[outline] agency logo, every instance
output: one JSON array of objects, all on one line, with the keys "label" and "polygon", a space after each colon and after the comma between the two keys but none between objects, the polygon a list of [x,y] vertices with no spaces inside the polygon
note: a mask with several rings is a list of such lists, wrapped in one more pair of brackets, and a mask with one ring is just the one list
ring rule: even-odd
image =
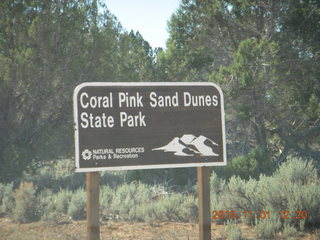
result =
[{"label": "agency logo", "polygon": [[92,152],[90,150],[86,149],[83,151],[82,152],[82,156],[84,160],[90,160],[92,156]]}]

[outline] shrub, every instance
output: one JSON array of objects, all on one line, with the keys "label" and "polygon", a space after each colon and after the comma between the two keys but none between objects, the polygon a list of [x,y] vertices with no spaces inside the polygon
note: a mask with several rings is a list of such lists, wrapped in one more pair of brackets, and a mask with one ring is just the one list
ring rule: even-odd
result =
[{"label": "shrub", "polygon": [[198,199],[191,195],[184,195],[180,194],[183,199],[182,203],[181,203],[178,217],[180,221],[187,222],[193,222],[197,221],[198,217]]},{"label": "shrub", "polygon": [[26,172],[22,178],[22,181],[29,182],[30,182],[35,186],[37,186],[37,190],[40,191],[44,190],[45,189],[52,189],[56,188],[56,182],[55,184],[53,173],[54,175],[54,167],[50,166],[43,166],[38,169],[31,172]]},{"label": "shrub", "polygon": [[[70,175],[74,173],[75,164],[74,160],[70,159],[59,159],[54,162],[54,168],[50,167],[55,170],[52,173],[54,177],[54,179],[61,179],[65,178]],[[82,174],[81,174],[79,175],[84,175]]]},{"label": "shrub", "polygon": [[73,192],[72,196],[68,209],[67,213],[72,219],[77,220],[85,219],[86,215],[86,197],[85,192],[83,189],[79,189],[74,192]]},{"label": "shrub", "polygon": [[0,206],[2,203],[2,201],[5,195],[5,193],[7,186],[13,185],[11,184],[6,184],[0,183]]},{"label": "shrub", "polygon": [[128,219],[137,220],[141,220],[137,211],[138,205],[142,204],[146,204],[151,198],[151,188],[148,188],[145,184],[135,183],[125,184],[119,187],[116,191],[114,197],[112,201],[111,208],[114,214],[119,214],[120,218],[128,220]]},{"label": "shrub", "polygon": [[305,184],[314,183],[320,183],[319,181],[317,169],[316,169],[311,161],[304,160],[299,158],[289,158],[289,160],[288,161],[283,163],[276,171],[273,175],[273,177],[277,178],[277,179],[287,183]]},{"label": "shrub", "polygon": [[163,186],[159,185],[152,187],[139,183],[133,183],[129,184],[124,184],[115,190],[105,186],[101,189],[100,200],[101,201],[100,210],[102,217],[107,218],[111,216],[115,217],[119,216],[121,219],[130,220],[145,221],[150,223],[154,223],[158,221],[195,221],[197,217],[197,202],[194,196],[180,193],[169,193],[165,191]]},{"label": "shrub", "polygon": [[13,214],[12,213],[14,206],[15,203],[14,198],[13,183],[7,184],[1,184],[0,182],[0,214],[4,214],[9,216]]},{"label": "shrub", "polygon": [[38,213],[40,217],[41,220],[44,221],[55,224],[57,224],[61,216],[61,213],[57,210],[56,205],[55,196],[53,195],[51,190],[44,190],[36,197],[38,198],[37,203],[38,201]]},{"label": "shrub", "polygon": [[85,174],[72,172],[72,173],[61,178],[59,178],[58,187],[60,188],[67,189],[71,191],[74,191],[80,188],[84,188],[85,186]]},{"label": "shrub", "polygon": [[[288,194],[290,190],[293,194],[289,197],[288,195],[288,205],[287,208],[290,212],[294,213],[294,217],[298,215],[296,211],[300,212],[305,211],[308,215],[304,224],[313,226],[318,224],[319,226],[320,220],[320,210],[319,206],[320,196],[320,185],[304,185],[300,186],[291,184],[291,189],[289,189]],[[302,219],[300,215],[300,219],[292,220],[297,225]]]},{"label": "shrub", "polygon": [[308,225],[317,225],[320,221],[320,210],[319,206],[320,196],[320,181],[318,177],[317,170],[310,161],[303,161],[302,159],[292,158],[280,166],[278,170],[274,173],[272,177],[261,177],[260,182],[261,182],[260,187],[264,194],[264,205],[268,208],[275,212],[283,210],[289,210],[292,214],[292,218],[291,222],[298,226],[301,219],[295,220],[296,211],[307,211],[308,215],[305,224]]},{"label": "shrub", "polygon": [[[226,181],[218,177],[217,173],[214,171],[212,171],[210,179],[210,201],[211,211],[215,210],[219,211],[223,209],[224,209],[223,200],[221,199],[223,195],[223,193],[227,190],[227,186]],[[222,218],[218,218],[220,219],[216,219],[215,222],[216,223],[220,224],[226,221],[226,219]]]},{"label": "shrub", "polygon": [[221,209],[232,209],[239,213],[243,211],[253,211],[253,217],[245,220],[252,224],[256,216],[259,216],[260,210],[269,211],[273,214],[277,214],[277,212],[286,210],[291,212],[290,218],[285,221],[298,226],[302,219],[295,219],[296,211],[307,211],[308,216],[305,220],[305,225],[317,225],[320,221],[320,210],[319,206],[320,196],[320,181],[317,174],[317,170],[313,167],[312,163],[301,159],[293,158],[282,164],[276,172],[271,176],[260,175],[259,180],[252,179],[244,180],[239,177],[231,177],[226,188],[218,199]]},{"label": "shrub", "polygon": [[56,207],[58,211],[62,213],[67,214],[68,210],[72,197],[72,192],[68,190],[62,189],[55,195],[55,199],[54,200],[56,203]]},{"label": "shrub", "polygon": [[23,181],[32,182],[36,186],[38,191],[46,189],[50,189],[54,192],[58,192],[61,188],[64,189],[75,190],[81,187],[84,187],[85,181],[85,174],[75,173],[74,170],[74,162],[70,159],[58,159],[60,160],[55,160],[47,163],[48,165],[40,167],[32,172],[23,174],[25,175],[22,178]]},{"label": "shrub", "polygon": [[109,219],[110,217],[114,218],[113,213],[111,208],[112,200],[113,198],[115,193],[113,189],[112,189],[108,186],[102,186],[100,189],[100,213],[102,218],[105,219]]},{"label": "shrub", "polygon": [[241,240],[242,238],[242,233],[241,229],[238,224],[230,222],[228,222],[227,226],[226,224],[225,230],[228,240]]},{"label": "shrub", "polygon": [[210,178],[210,189],[211,193],[219,194],[220,193],[224,191],[226,187],[226,181],[218,177],[217,173],[214,171],[212,171]]},{"label": "shrub", "polygon": [[163,213],[165,218],[165,220],[170,221],[184,221],[182,222],[195,221],[197,218],[198,212],[197,201],[193,196],[189,196],[179,193],[175,193],[177,194],[173,194],[166,197],[161,201],[159,201],[163,209]]},{"label": "shrub", "polygon": [[230,174],[239,176],[244,179],[255,178],[257,179],[261,173],[265,173],[269,171],[271,169],[272,165],[271,159],[269,153],[264,149],[259,147],[252,150],[246,155],[241,155],[236,157],[232,159],[231,163],[227,165],[225,170],[223,170],[227,175]]},{"label": "shrub", "polygon": [[[79,194],[78,192],[72,193],[71,191],[63,189],[59,193],[54,193],[49,189],[45,189],[39,193],[37,197],[38,207],[38,213],[42,221],[44,221],[52,224],[56,224],[64,218],[65,214],[69,213],[72,218],[77,219],[82,219],[83,215],[81,212],[81,189],[79,189]],[[69,208],[72,199],[73,197],[73,207],[70,207],[70,212],[68,212]]]},{"label": "shrub", "polygon": [[101,172],[100,179],[100,184],[103,185],[113,186],[112,187],[118,186],[125,183],[126,179],[126,172],[128,171],[103,171],[105,172]]},{"label": "shrub", "polygon": [[238,215],[244,211],[252,211],[253,218],[247,217],[246,216],[245,221],[249,224],[253,224],[255,216],[259,214],[262,209],[265,209],[262,203],[262,197],[258,194],[259,181],[254,179],[250,179],[247,181],[242,179],[234,176],[230,178],[227,191],[225,191],[221,197],[221,209],[229,209],[234,210]]},{"label": "shrub", "polygon": [[[262,210],[269,210],[272,212],[276,212],[286,210],[288,210],[287,206],[288,206],[288,188],[290,188],[289,184],[285,184],[274,177],[269,177],[262,175],[261,174],[259,181],[257,192],[261,197],[262,204],[263,206]],[[290,197],[292,195],[290,194],[289,194]]]},{"label": "shrub", "polygon": [[289,224],[289,223],[285,223],[287,224],[284,224],[283,230],[283,234],[287,237],[292,237],[296,235],[297,235],[298,232],[295,227]]},{"label": "shrub", "polygon": [[152,225],[154,225],[163,220],[163,216],[161,206],[156,202],[151,202],[145,205],[140,205],[136,210],[138,217],[144,221]]},{"label": "shrub", "polygon": [[131,170],[126,173],[126,177],[128,182],[136,181],[140,181],[144,183],[151,184],[161,184],[163,185],[169,182],[173,185],[178,186],[183,186],[187,184],[195,185],[197,177],[196,170],[196,168],[180,168],[174,169],[168,168],[166,169],[158,169],[136,170]]},{"label": "shrub", "polygon": [[299,223],[299,229],[302,233],[305,229],[305,220],[301,220]]},{"label": "shrub", "polygon": [[35,194],[35,190],[32,183],[24,182],[22,182],[19,187],[15,192],[15,206],[13,210],[13,219],[18,222],[21,223],[26,223],[31,221],[36,220],[37,216],[36,211],[37,204]]},{"label": "shrub", "polygon": [[172,194],[160,201],[159,200],[159,204],[161,204],[161,208],[163,216],[167,221],[179,220],[180,210],[180,208],[184,199],[182,194]]},{"label": "shrub", "polygon": [[198,211],[196,199],[192,196],[188,196],[180,193],[174,193],[176,194],[165,195],[161,198],[156,200],[152,200],[144,204],[137,206],[135,210],[137,219],[154,224],[161,221],[181,221],[185,222],[194,221],[197,219],[197,211]]},{"label": "shrub", "polygon": [[272,239],[274,238],[276,234],[281,228],[281,224],[279,220],[279,218],[275,218],[271,219],[257,221],[256,227],[255,225],[254,230],[258,235],[258,236],[264,239]]}]

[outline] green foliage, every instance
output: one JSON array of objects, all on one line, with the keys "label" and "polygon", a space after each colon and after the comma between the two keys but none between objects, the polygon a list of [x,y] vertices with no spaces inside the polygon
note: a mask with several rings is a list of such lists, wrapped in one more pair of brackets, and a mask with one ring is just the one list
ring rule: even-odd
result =
[{"label": "green foliage", "polygon": [[291,158],[290,160],[284,163],[277,169],[273,175],[274,177],[284,183],[300,184],[315,183],[319,183],[318,173],[318,169],[316,168],[315,167],[312,161],[307,161],[302,159],[296,158]]},{"label": "green foliage", "polygon": [[306,111],[308,115],[310,120],[314,120],[320,118],[320,97],[319,97],[314,94],[312,94],[309,99],[309,100]]},{"label": "green foliage", "polygon": [[[65,219],[65,217],[68,212],[69,205],[71,201],[73,194],[71,191],[66,190],[62,190],[57,193],[53,193],[51,189],[45,189],[40,192],[37,196],[37,202],[38,204],[37,209],[37,213],[41,220],[47,223],[53,224],[55,225],[60,223],[62,219]],[[76,209],[72,209],[69,215],[73,214],[72,216],[79,214]],[[74,208],[78,207],[77,200],[73,202]]]},{"label": "green foliage", "polygon": [[[320,181],[318,175],[317,170],[310,161],[305,161],[297,158],[293,158],[282,165],[272,176],[261,175],[259,180],[252,179],[246,180],[236,177],[231,177],[225,190],[219,197],[220,209],[231,209],[240,213],[244,211],[252,211],[252,218],[246,218],[247,223],[254,224],[255,216],[259,217],[261,211],[270,211],[271,215],[276,214],[278,219],[280,218],[278,211],[290,211],[289,219],[285,219],[287,223],[297,226],[301,223],[308,225],[317,225],[320,219],[318,214],[320,214],[318,204],[320,197]],[[306,211],[308,215],[305,220],[301,217],[295,218],[301,211]]]},{"label": "green foliage", "polygon": [[211,193],[219,193],[223,192],[226,187],[226,180],[219,178],[218,173],[217,175],[216,171],[212,171],[211,173],[210,180],[210,189]]},{"label": "green foliage", "polygon": [[299,228],[298,228],[302,233],[305,229],[305,220],[301,220],[299,223],[299,227],[298,225]]},{"label": "green foliage", "polygon": [[[106,220],[111,219],[120,219],[152,222],[165,221],[194,221],[197,217],[197,204],[196,200],[192,195],[175,193],[169,194],[168,188],[163,185],[155,185],[151,186],[135,181],[129,184],[118,185],[127,181],[125,172],[104,172],[101,177],[100,200],[100,212],[102,219]],[[83,187],[83,174],[73,173],[73,165],[69,159],[53,161],[52,167],[44,166],[38,169],[31,174],[25,174],[21,180],[30,181],[32,186],[38,190],[33,192],[32,199],[36,205],[34,217],[28,217],[27,221],[32,221],[39,218],[43,221],[54,224],[66,218],[66,215],[74,219],[83,219],[85,216],[85,205],[86,199]],[[7,189],[2,191],[1,197],[3,206],[7,206],[3,214],[11,216],[10,212],[15,203],[15,197],[13,193],[13,184],[0,184],[1,189]],[[191,190],[194,191],[194,185]]]},{"label": "green foliage", "polygon": [[31,172],[50,159],[55,159],[71,155],[70,146],[73,140],[72,100],[72,91],[78,83],[90,81],[142,81],[154,79],[154,54],[152,49],[139,33],[129,33],[123,30],[120,24],[101,1],[91,0],[71,0],[66,2],[54,1],[45,2],[34,0],[19,2],[1,1],[0,6],[0,107],[2,115],[0,122],[0,162],[0,182],[11,182],[27,170]]},{"label": "green foliage", "polygon": [[196,182],[196,168],[177,168],[175,169],[169,168],[167,169],[154,169],[140,170],[136,170],[128,171],[126,175],[126,182],[139,181],[148,184],[161,184],[165,185],[169,183],[172,185],[180,186],[189,185],[194,185]]},{"label": "green foliage", "polygon": [[132,182],[128,180],[128,175],[127,171],[105,171],[100,173],[100,181],[101,185],[107,185],[113,187],[119,186],[120,185],[126,182]]},{"label": "green foliage", "polygon": [[249,177],[256,178],[258,178],[261,173],[267,173],[271,170],[272,164],[268,151],[262,148],[256,148],[251,151],[246,155],[241,155],[232,159],[231,163],[227,165],[226,170],[228,174],[239,176],[244,179],[249,179]]},{"label": "green foliage", "polygon": [[283,234],[288,237],[292,237],[296,236],[298,232],[296,228],[293,226],[287,223],[288,224],[284,224],[283,230]]},{"label": "green foliage", "polygon": [[35,193],[35,190],[32,183],[24,182],[22,182],[19,187],[15,192],[15,206],[13,210],[13,219],[17,222],[22,223],[26,223],[37,219],[37,212],[36,214],[37,205]]},{"label": "green foliage", "polygon": [[115,192],[111,187],[107,186],[104,186],[100,187],[100,212],[101,218],[106,219],[110,219],[108,218],[113,217],[113,212],[111,208],[112,201],[114,197],[115,193]]},{"label": "green foliage", "polygon": [[143,205],[138,206],[136,210],[140,220],[143,220],[148,223],[152,225],[155,225],[162,221],[163,217],[161,206],[156,202],[150,202],[150,203]]},{"label": "green foliage", "polygon": [[263,239],[274,239],[275,236],[277,232],[279,232],[281,228],[281,223],[278,218],[276,218],[272,219],[262,220],[258,221],[258,222],[254,228],[254,230],[258,235],[260,237]]},{"label": "green foliage", "polygon": [[238,224],[230,222],[226,225],[225,230],[228,240],[240,240],[244,239],[242,237],[242,233],[241,229]]},{"label": "green foliage", "polygon": [[[320,182],[318,175],[317,169],[313,166],[312,162],[307,162],[294,158],[293,159],[281,165],[281,166],[274,174],[272,178],[262,177],[261,180],[262,181],[261,190],[265,191],[270,193],[264,195],[265,204],[269,208],[276,212],[278,211],[287,210],[291,212],[290,218],[294,218],[297,214],[296,211],[307,211],[308,216],[305,222],[306,225],[316,225],[320,221],[319,214],[318,203],[320,196],[319,186]],[[294,220],[289,221],[298,225],[303,219]]]},{"label": "green foliage", "polygon": [[[228,157],[232,162],[217,172],[220,177],[224,175],[229,178],[228,184],[215,174],[211,177],[212,198],[211,203],[215,209],[251,210],[256,217],[261,210],[276,212],[284,209],[292,212],[306,210],[310,216],[305,220],[289,220],[287,224],[305,226],[319,224],[319,178],[313,164],[305,160],[292,159],[283,165],[271,176],[259,175],[269,171],[272,160],[277,164],[286,159],[290,153],[310,159],[319,165],[320,134],[320,81],[319,7],[317,1],[236,1],[214,0],[203,1],[183,0],[168,24],[169,38],[166,50],[152,49],[139,33],[124,31],[116,19],[101,2],[92,0],[48,1],[0,1],[0,182],[19,182],[18,177],[27,172],[22,180],[33,184],[22,183],[13,195],[13,185],[0,185],[1,214],[12,215],[18,222],[27,222],[41,215],[43,220],[56,219],[56,213],[69,215],[81,219],[84,215],[84,174],[73,174],[73,161],[52,163],[47,160],[71,155],[70,145],[73,138],[71,103],[72,90],[78,83],[86,81],[201,81],[211,81],[219,83],[224,91],[226,106]],[[130,171],[127,175],[103,173],[101,183],[111,184],[101,190],[102,214],[105,218],[118,215],[122,218],[152,221],[156,219],[186,221],[196,215],[195,198],[180,194],[162,194],[158,200],[153,199],[153,193],[147,184],[195,185],[196,176],[194,168],[182,169]],[[265,236],[273,235],[278,223],[260,223],[257,228],[259,232],[267,224]],[[134,180],[140,181],[145,184],[123,184]],[[239,177],[231,177],[234,173]],[[39,201],[39,207],[34,206]]]},{"label": "green foliage", "polygon": [[44,221],[50,223],[57,224],[61,215],[61,214],[58,210],[57,212],[56,201],[54,197],[54,196],[50,190],[43,190],[37,197],[38,207],[37,207],[39,212],[38,214],[40,217],[41,221]]},{"label": "green foliage", "polygon": [[258,193],[259,182],[254,179],[244,180],[239,177],[231,177],[228,184],[228,187],[221,197],[222,207],[221,209],[230,209],[234,211],[238,214],[240,214],[244,211],[252,211],[252,218],[247,217],[243,220],[248,224],[254,224],[254,219],[259,213],[263,209],[265,209],[261,198],[263,197]]},{"label": "green foliage", "polygon": [[71,159],[61,159],[57,160],[54,160],[41,167],[37,168],[37,169],[30,172],[26,172],[22,177],[22,181],[26,181],[31,182],[36,186],[38,191],[45,189],[50,189],[55,192],[57,192],[61,189],[67,189],[72,191],[84,186],[85,180],[85,174],[74,173],[74,161]]},{"label": "green foliage", "polygon": [[176,195],[170,195],[162,200],[160,204],[161,208],[162,217],[167,220],[170,221],[178,220],[179,218],[181,209],[180,208],[184,200],[182,195],[178,195],[174,194]]},{"label": "green foliage", "polygon": [[[218,83],[222,87],[225,96],[228,146],[228,158],[232,159],[247,155],[252,149],[261,148],[272,154],[270,157],[277,159],[277,164],[284,160],[291,151],[303,156],[318,160],[320,155],[319,148],[319,101],[320,97],[319,70],[320,45],[319,40],[319,23],[320,15],[318,3],[314,1],[296,1],[276,2],[269,0],[265,1],[261,4],[255,1],[236,1],[214,0],[205,1],[183,0],[167,26],[170,34],[166,50],[159,53],[157,65],[158,77],[163,80],[176,81],[210,81]],[[255,161],[242,158],[237,161],[244,162],[251,167],[255,167]]]},{"label": "green foliage", "polygon": [[193,196],[179,193],[169,193],[155,190],[160,187],[158,186],[151,187],[141,183],[123,184],[114,190],[107,186],[102,187],[101,191],[100,200],[101,200],[100,211],[102,214],[102,218],[108,219],[113,218],[111,219],[118,218],[128,220],[145,221],[151,223],[155,223],[161,221],[186,221],[184,222],[194,221],[197,217],[197,204],[196,200]]},{"label": "green foliage", "polygon": [[60,212],[66,214],[68,213],[69,204],[70,204],[73,194],[71,191],[67,190],[61,189],[56,195],[54,200],[56,205],[56,209]]},{"label": "green foliage", "polygon": [[151,224],[154,224],[163,221],[173,221],[192,222],[196,221],[198,212],[197,204],[197,200],[193,196],[176,193],[177,194],[173,194],[165,195],[156,200],[152,200],[143,205],[137,206],[137,215],[139,216],[139,220],[145,221]]},{"label": "green foliage", "polygon": [[126,184],[119,187],[115,192],[115,196],[112,202],[112,203],[111,207],[114,212],[118,212],[120,216],[120,218],[125,219],[138,219],[137,213],[136,209],[138,205],[144,204],[147,200],[151,198],[151,189],[146,186],[147,185],[135,183],[130,183],[132,184]]},{"label": "green foliage", "polygon": [[265,81],[266,73],[256,74],[261,64],[269,65],[273,64],[270,58],[271,56],[275,56],[276,52],[276,44],[273,42],[264,41],[260,41],[260,42],[255,39],[246,39],[240,43],[236,53],[234,57],[234,63],[231,69],[231,74],[239,79],[239,83],[241,88],[250,87],[255,84],[260,82]]},{"label": "green foliage", "polygon": [[179,221],[188,222],[196,222],[198,218],[198,199],[195,197],[191,195],[189,195],[181,194],[180,196],[183,200],[182,199],[182,204],[180,205],[179,218],[178,216]]},{"label": "green foliage", "polygon": [[73,219],[78,220],[85,219],[86,215],[86,198],[85,191],[81,188],[73,192],[71,200],[69,205],[68,208],[67,214]]},{"label": "green foliage", "polygon": [[[319,73],[319,18],[320,14],[316,1],[298,1],[276,2],[267,0],[260,4],[254,1],[240,1],[210,0],[206,1],[184,0],[168,22],[169,37],[166,50],[152,49],[138,32],[126,32],[101,1],[88,0],[52,1],[45,2],[33,0],[20,2],[0,1],[0,107],[2,115],[0,122],[0,182],[12,182],[26,170],[31,174],[40,166],[53,164],[47,160],[71,156],[70,144],[73,140],[71,101],[72,90],[78,83],[87,81],[211,81],[219,83],[224,91],[226,107],[228,158],[234,160],[234,167],[225,173],[229,177],[233,172],[248,179],[249,176],[256,177],[269,167],[260,162],[255,149],[263,149],[266,158],[278,159],[280,164],[290,152],[319,160],[319,102],[320,96]],[[127,180],[117,179],[122,183],[136,180],[149,184],[163,181],[178,185],[194,185],[195,169],[184,169],[129,171]],[[61,185],[71,190],[84,186],[84,177],[80,173],[67,178],[63,176],[54,183],[58,192]],[[39,190],[47,188],[54,178],[48,167],[38,180]]]},{"label": "green foliage", "polygon": [[[235,175],[228,180],[221,179],[214,170],[210,177],[211,195],[211,210],[234,210],[238,215],[247,210],[247,218],[239,220],[251,225],[256,224],[256,232],[262,236],[269,237],[282,230],[288,235],[295,233],[294,227],[303,232],[305,226],[317,226],[320,214],[318,205],[320,197],[318,173],[312,162],[297,158],[293,158],[286,162],[270,176],[260,175],[259,179],[248,178],[247,180]],[[198,199],[190,193],[179,193],[171,191],[169,186],[157,185],[150,186],[139,182],[134,182],[117,186],[102,185],[100,189],[100,215],[103,220],[117,219],[143,221],[153,224],[157,224],[162,221],[196,222],[198,215]],[[85,192],[81,187],[72,192],[66,188],[56,191],[54,183],[51,189],[34,190],[37,186],[30,183],[22,183],[13,195],[13,184],[0,184],[2,205],[4,205],[4,199],[8,199],[7,206],[13,206],[13,217],[20,222],[28,222],[40,219],[48,223],[56,224],[69,217],[73,219],[84,219],[86,211],[86,199]],[[279,223],[267,218],[263,221],[270,221],[264,224],[262,219],[255,221],[262,211],[270,211],[270,215],[278,219]],[[227,233],[229,238],[240,239],[241,235],[235,226],[229,226]],[[281,220],[278,211],[290,210],[290,219]],[[295,219],[296,211],[305,211],[309,214],[306,219]],[[61,178],[62,176],[53,170],[51,174],[54,181]],[[2,213],[10,216],[11,207]],[[226,222],[226,219],[217,219],[218,223]],[[123,177],[118,176],[114,179],[117,181]],[[249,211],[252,211],[252,219],[250,216]],[[61,163],[57,169],[60,171]],[[114,177],[107,175],[112,179]]]},{"label": "green foliage", "polygon": [[1,184],[0,182],[0,214],[4,214],[11,217],[14,206],[14,196],[13,183],[7,184]]},{"label": "green foliage", "polygon": [[[222,209],[224,209],[224,205],[222,204],[224,200],[222,198],[223,193],[227,190],[227,183],[224,179],[219,177],[217,173],[219,170],[215,171],[213,171],[211,172],[210,181],[210,194],[211,192],[210,199],[211,203],[210,204],[212,210],[216,210],[219,211]],[[217,223],[220,223],[225,222],[226,219],[220,219],[220,218],[214,221]]]}]

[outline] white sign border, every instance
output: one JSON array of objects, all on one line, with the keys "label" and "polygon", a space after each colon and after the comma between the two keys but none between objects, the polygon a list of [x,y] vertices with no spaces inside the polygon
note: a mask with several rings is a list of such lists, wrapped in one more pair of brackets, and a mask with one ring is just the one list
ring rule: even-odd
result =
[{"label": "white sign border", "polygon": [[[85,82],[80,84],[74,89],[73,96],[74,129],[75,149],[76,172],[93,172],[109,170],[127,170],[148,169],[171,168],[193,167],[214,166],[226,166],[227,162],[226,147],[225,124],[224,99],[223,93],[221,89],[217,84],[210,82]],[[140,86],[213,86],[219,91],[220,97],[221,114],[222,128],[223,150],[223,162],[198,163],[176,164],[143,165],[130,166],[108,167],[86,168],[80,168],[79,164],[80,160],[79,142],[78,107],[78,103],[77,99],[79,91],[84,87],[88,86],[115,86],[122,87],[129,86],[127,87]]]}]

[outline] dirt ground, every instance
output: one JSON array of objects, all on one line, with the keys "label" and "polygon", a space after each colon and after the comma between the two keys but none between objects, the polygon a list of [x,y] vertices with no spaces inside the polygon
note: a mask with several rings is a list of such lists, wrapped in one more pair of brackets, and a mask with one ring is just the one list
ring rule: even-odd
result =
[{"label": "dirt ground", "polygon": [[[103,240],[194,240],[198,239],[198,224],[166,222],[155,224],[131,222],[109,221],[101,224],[100,229],[100,239]],[[72,221],[53,225],[51,224],[40,222],[36,222],[25,224],[19,224],[12,222],[12,220],[8,218],[0,218],[0,240],[74,240],[86,239],[86,221]],[[216,239],[223,240],[227,239],[224,225],[220,225],[212,224],[212,239]],[[244,239],[249,240],[258,239],[258,238],[249,226],[241,226]],[[316,240],[316,235],[309,233],[302,235],[301,234],[290,238],[291,240],[297,239]],[[287,237],[279,235],[276,239],[290,239]]]}]

